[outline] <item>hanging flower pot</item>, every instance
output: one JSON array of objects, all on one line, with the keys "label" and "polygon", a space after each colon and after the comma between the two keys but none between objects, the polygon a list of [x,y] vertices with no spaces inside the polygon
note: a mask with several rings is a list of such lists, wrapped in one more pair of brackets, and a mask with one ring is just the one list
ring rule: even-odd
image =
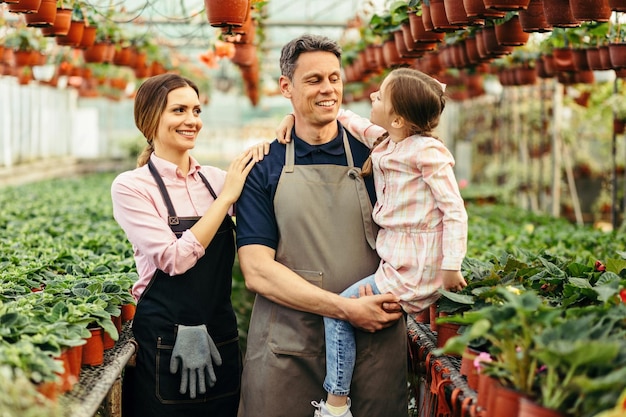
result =
[{"label": "hanging flower pot", "polygon": [[551,31],[552,27],[548,22],[545,16],[544,9],[544,0],[531,0],[526,10],[520,10],[519,13],[520,22],[524,31],[527,32],[537,32],[541,33]]},{"label": "hanging flower pot", "polygon": [[419,43],[438,43],[442,41],[446,33],[440,32],[426,31],[423,20],[422,16],[418,16],[415,12],[409,14],[409,23],[412,36],[415,41]]},{"label": "hanging flower pot", "polygon": [[531,67],[527,65],[523,65],[515,68],[515,79],[517,85],[535,85],[537,78],[537,71],[536,67]]},{"label": "hanging flower pot", "polygon": [[574,63],[573,53],[571,47],[564,47],[562,48],[554,48],[553,52],[555,69],[557,71],[570,71],[572,72],[576,70]]},{"label": "hanging flower pot", "polygon": [[113,64],[120,66],[127,66],[130,64],[131,52],[131,48],[128,46],[124,47],[117,47],[114,54],[113,59]]},{"label": "hanging flower pot", "polygon": [[83,49],[83,58],[86,63],[104,63],[105,61],[106,54],[109,44],[106,42],[97,42],[90,47]]},{"label": "hanging flower pot", "polygon": [[588,21],[605,22],[609,21],[612,12],[607,0],[594,0],[592,3],[587,0],[569,0],[571,10],[574,18],[580,21]]},{"label": "hanging flower pot", "polygon": [[430,5],[430,16],[433,24],[434,30],[446,32],[451,32],[460,29],[459,26],[451,24],[448,20],[445,7],[444,0],[431,0]]},{"label": "hanging flower pot", "polygon": [[412,58],[416,58],[422,55],[424,51],[417,51],[413,52],[408,49],[405,40],[404,34],[402,30],[397,30],[393,32],[394,38],[394,42],[398,53],[401,58],[405,58],[409,59]]},{"label": "hanging flower pot", "polygon": [[70,26],[70,28],[66,35],[62,36],[57,36],[56,41],[58,45],[75,47],[79,47],[83,34],[85,25],[84,21],[72,20]]},{"label": "hanging flower pot", "polygon": [[463,0],[444,0],[444,6],[446,14],[448,21],[451,25],[456,25],[459,29],[468,26],[471,22],[470,16],[469,18],[464,7]]},{"label": "hanging flower pot", "polygon": [[573,65],[576,71],[585,71],[590,70],[589,63],[587,57],[587,53],[585,49],[579,48],[570,50],[572,51]]},{"label": "hanging flower pot", "polygon": [[384,42],[382,46],[383,58],[385,68],[391,68],[400,65],[405,62],[401,56],[399,55],[397,47],[394,39],[391,39]]},{"label": "hanging flower pot", "polygon": [[626,0],[608,0],[609,7],[614,11],[622,12],[626,12]]},{"label": "hanging flower pot", "polygon": [[501,18],[505,16],[506,12],[493,9],[487,9],[483,0],[464,0],[463,2],[466,13],[470,18],[483,19],[490,19]]},{"label": "hanging flower pot", "polygon": [[422,6],[422,19],[424,27],[426,31],[435,31],[435,30],[432,19],[431,12],[430,4],[426,5],[428,4],[423,3]]},{"label": "hanging flower pot", "polygon": [[554,0],[544,1],[543,5],[544,9],[544,14],[549,25],[556,27],[564,27],[564,28],[580,26],[580,22],[573,16],[570,6],[569,0]]},{"label": "hanging flower pot", "polygon": [[21,0],[15,3],[11,3],[7,6],[9,11],[15,13],[36,13],[41,5],[42,0]]},{"label": "hanging flower pot", "polygon": [[56,4],[56,0],[42,0],[38,10],[34,13],[26,14],[25,18],[28,27],[49,27],[53,26],[56,16],[57,11]]},{"label": "hanging flower pot", "polygon": [[82,365],[97,366],[102,364],[104,360],[103,333],[103,329],[99,326],[94,328],[89,328],[91,335],[83,346],[82,357]]},{"label": "hanging flower pot", "polygon": [[594,73],[592,70],[579,70],[581,71],[577,71],[573,72],[573,79],[574,79],[573,83],[576,84],[592,84],[595,82],[595,78]]},{"label": "hanging flower pot", "polygon": [[96,26],[84,26],[83,34],[78,46],[79,49],[85,49],[91,47],[95,43],[97,28]]},{"label": "hanging flower pot", "polygon": [[250,10],[250,0],[232,0],[228,1],[220,0],[205,0],[204,2],[208,20],[211,26],[216,27],[241,26],[243,25]]},{"label": "hanging flower pot", "polygon": [[71,22],[71,18],[72,10],[70,9],[57,8],[54,22],[51,27],[42,27],[42,32],[43,36],[47,37],[62,36],[67,35],[70,28]]},{"label": "hanging flower pot", "polygon": [[508,20],[500,24],[495,26],[496,37],[500,45],[511,46],[519,46],[523,45],[528,41],[530,34],[524,31],[520,22],[520,19],[518,15],[514,15]]},{"label": "hanging flower pot", "polygon": [[611,65],[613,69],[617,69],[626,68],[626,41],[621,43],[610,43],[608,46],[609,54]]},{"label": "hanging flower pot", "polygon": [[510,54],[513,50],[513,46],[502,45],[499,43],[496,35],[495,26],[485,26],[482,31],[483,35],[482,38],[484,45],[485,49],[489,57],[496,58],[505,55]]},{"label": "hanging flower pot", "polygon": [[515,11],[520,10],[527,9],[530,0],[484,0],[484,3],[487,9],[494,9],[502,11]]}]

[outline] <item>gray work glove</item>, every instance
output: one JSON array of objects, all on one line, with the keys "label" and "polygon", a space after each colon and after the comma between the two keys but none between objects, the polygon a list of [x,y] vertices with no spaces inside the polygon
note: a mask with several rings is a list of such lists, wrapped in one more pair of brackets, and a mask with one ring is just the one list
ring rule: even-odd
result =
[{"label": "gray work glove", "polygon": [[205,325],[190,326],[178,325],[178,331],[170,363],[170,372],[174,374],[181,368],[181,378],[180,393],[184,395],[189,387],[189,394],[191,399],[196,398],[196,384],[200,394],[206,393],[206,381],[205,372],[208,372],[209,378],[209,387],[213,387],[216,382],[216,377],[213,366],[214,364],[218,366],[222,364],[222,360],[218,350],[215,344],[209,335]]}]

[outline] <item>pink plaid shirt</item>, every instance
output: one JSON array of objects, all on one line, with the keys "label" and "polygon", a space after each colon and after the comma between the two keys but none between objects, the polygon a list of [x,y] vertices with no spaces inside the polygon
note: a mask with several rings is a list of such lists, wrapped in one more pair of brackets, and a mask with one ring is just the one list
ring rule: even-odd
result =
[{"label": "pink plaid shirt", "polygon": [[[148,166],[144,166],[119,174],[113,182],[111,190],[113,203],[113,214],[115,219],[125,232],[133,247],[135,260],[139,278],[133,287],[133,296],[138,299],[152,278],[158,268],[171,276],[184,273],[196,264],[197,260],[204,255],[205,249],[188,229],[178,240],[169,227],[167,208],[156,183],[149,171]],[[187,176],[182,176],[176,165],[152,154],[151,159],[162,178],[166,186],[177,215],[183,217],[202,216],[214,200],[198,174],[201,171],[213,188],[217,196],[221,192],[226,175],[226,171],[213,167],[200,165],[194,158],[190,156],[190,169]]]},{"label": "pink plaid shirt", "polygon": [[[381,228],[378,234],[376,246],[381,262],[375,276],[377,286],[382,293],[392,293],[402,300],[403,307],[409,313],[420,312],[438,299],[438,290],[442,285],[435,275],[439,269],[459,270],[466,253],[467,237],[467,215],[453,170],[454,158],[442,142],[434,138],[414,135],[396,143],[387,138],[372,151],[372,158],[377,201],[373,210],[373,219]],[[369,146],[386,131],[368,120],[347,110],[340,110],[339,121],[354,135]]]}]

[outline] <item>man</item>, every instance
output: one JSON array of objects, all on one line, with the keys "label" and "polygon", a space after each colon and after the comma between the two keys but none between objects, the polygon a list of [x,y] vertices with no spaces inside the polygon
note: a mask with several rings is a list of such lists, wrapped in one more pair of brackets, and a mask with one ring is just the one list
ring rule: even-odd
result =
[{"label": "man", "polygon": [[376,230],[371,218],[373,184],[360,176],[360,168],[370,151],[353,138],[335,119],[342,101],[341,50],[335,42],[325,37],[304,35],[288,43],[282,49],[280,86],[283,96],[291,100],[295,124],[291,142],[285,146],[273,141],[268,156],[254,167],[247,180],[237,206],[237,241],[240,264],[248,288],[257,294],[249,329],[239,417],[311,417],[314,410],[310,401],[324,398],[325,352],[323,316],[346,320],[363,331],[357,332],[357,360],[351,391],[355,416],[394,417],[407,415],[406,333],[404,320],[393,296],[389,294],[350,299],[341,297],[338,293],[361,278],[374,273],[380,261],[375,251]]}]

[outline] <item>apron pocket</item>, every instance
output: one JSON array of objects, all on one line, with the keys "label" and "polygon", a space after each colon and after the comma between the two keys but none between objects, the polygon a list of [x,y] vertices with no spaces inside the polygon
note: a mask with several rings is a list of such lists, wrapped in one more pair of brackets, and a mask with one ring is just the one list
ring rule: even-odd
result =
[{"label": "apron pocket", "polygon": [[[323,318],[319,315],[295,310],[270,302],[271,308],[268,344],[273,353],[294,356],[306,356],[310,357],[325,356],[324,329]],[[315,286],[322,287],[323,273],[319,271],[313,271],[293,270]]]},{"label": "apron pocket", "polygon": [[207,391],[204,395],[197,392],[195,400],[189,397],[189,391],[185,394],[179,393],[181,377],[180,369],[176,374],[170,373],[169,367],[174,344],[163,343],[160,339],[157,343],[156,362],[156,395],[162,404],[187,404],[207,402],[220,398],[235,395],[239,395],[242,365],[238,337],[216,344],[222,359],[222,366],[213,366],[217,380],[216,385],[211,388],[207,386]]}]

